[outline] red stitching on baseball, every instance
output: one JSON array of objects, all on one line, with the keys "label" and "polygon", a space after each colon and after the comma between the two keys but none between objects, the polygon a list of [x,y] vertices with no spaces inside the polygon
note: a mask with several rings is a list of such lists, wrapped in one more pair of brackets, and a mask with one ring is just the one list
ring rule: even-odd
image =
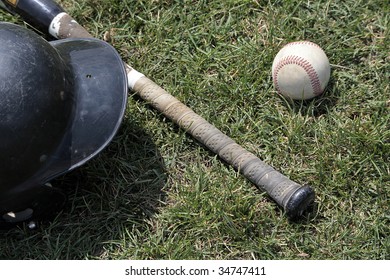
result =
[{"label": "red stitching on baseball", "polygon": [[314,43],[310,41],[298,41],[294,42],[291,42],[286,45],[285,44],[285,48],[287,46],[296,45],[300,45],[300,44],[313,46],[318,48],[322,50],[320,46],[315,43]]},{"label": "red stitching on baseball", "polygon": [[277,77],[278,77],[279,72],[283,67],[287,65],[294,64],[299,66],[303,68],[309,77],[310,81],[313,91],[314,95],[318,95],[322,93],[320,80],[316,71],[313,67],[308,61],[301,57],[293,55],[291,55],[286,57],[281,60],[280,61],[275,68],[273,78],[274,83],[276,88],[279,93],[281,93]]}]

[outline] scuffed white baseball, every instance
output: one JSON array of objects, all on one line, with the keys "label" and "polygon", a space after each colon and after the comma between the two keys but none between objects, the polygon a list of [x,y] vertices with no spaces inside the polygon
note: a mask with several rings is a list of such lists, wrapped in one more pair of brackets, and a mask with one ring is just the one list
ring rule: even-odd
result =
[{"label": "scuffed white baseball", "polygon": [[310,99],[321,94],[327,85],[330,77],[330,66],[329,61],[324,51],[315,43],[308,41],[300,41],[287,44],[278,52],[273,62],[272,69],[272,76],[275,89],[281,94],[286,97],[298,100]]}]

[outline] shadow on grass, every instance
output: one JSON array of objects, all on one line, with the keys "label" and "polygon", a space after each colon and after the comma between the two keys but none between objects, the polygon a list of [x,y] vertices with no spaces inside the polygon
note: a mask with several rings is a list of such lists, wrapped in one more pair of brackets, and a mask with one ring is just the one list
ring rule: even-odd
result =
[{"label": "shadow on grass", "polygon": [[63,189],[68,196],[68,200],[62,212],[51,220],[40,223],[36,230],[29,230],[26,226],[12,229],[8,231],[0,232],[0,259],[66,259],[105,258],[107,251],[115,251],[115,243],[129,239],[134,232],[142,236],[148,231],[148,221],[158,210],[165,199],[163,189],[167,178],[164,164],[158,149],[154,144],[150,136],[130,118],[126,118],[123,122],[120,130],[112,142],[100,155],[83,166],[53,181],[53,186]]},{"label": "shadow on grass", "polygon": [[323,94],[312,99],[306,100],[289,100],[282,97],[285,101],[287,105],[286,106],[290,107],[295,113],[299,113],[303,115],[311,115],[316,118],[320,117],[320,116],[328,114],[331,109],[332,108],[337,105],[340,95],[340,93],[336,83],[335,78],[331,77],[331,78]]}]

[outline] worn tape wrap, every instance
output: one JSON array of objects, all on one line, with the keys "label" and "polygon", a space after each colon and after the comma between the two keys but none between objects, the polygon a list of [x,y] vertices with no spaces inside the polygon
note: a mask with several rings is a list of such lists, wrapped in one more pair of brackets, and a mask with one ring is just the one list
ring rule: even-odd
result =
[{"label": "worn tape wrap", "polygon": [[286,210],[288,216],[292,218],[299,216],[314,199],[314,193],[311,188],[302,186],[291,180],[261,160],[256,156],[242,147],[233,140],[197,114],[148,78],[143,76],[138,79],[134,84],[133,90],[138,93],[141,97],[166,116],[177,124],[201,143],[216,154],[227,163],[231,165],[262,190],[267,192],[276,202]]},{"label": "worn tape wrap", "polygon": [[49,33],[54,37],[58,39],[73,38],[92,38],[93,36],[85,29],[80,25],[70,16],[67,13],[63,12],[55,16],[51,23],[49,27]]}]

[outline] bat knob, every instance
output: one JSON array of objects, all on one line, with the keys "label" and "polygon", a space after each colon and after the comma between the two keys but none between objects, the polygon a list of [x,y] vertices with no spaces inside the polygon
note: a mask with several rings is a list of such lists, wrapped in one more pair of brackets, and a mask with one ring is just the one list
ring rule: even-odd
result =
[{"label": "bat knob", "polygon": [[293,194],[287,202],[285,208],[286,213],[288,217],[289,218],[293,220],[301,216],[314,201],[315,195],[314,191],[311,187],[307,186],[303,186],[294,192]]}]

